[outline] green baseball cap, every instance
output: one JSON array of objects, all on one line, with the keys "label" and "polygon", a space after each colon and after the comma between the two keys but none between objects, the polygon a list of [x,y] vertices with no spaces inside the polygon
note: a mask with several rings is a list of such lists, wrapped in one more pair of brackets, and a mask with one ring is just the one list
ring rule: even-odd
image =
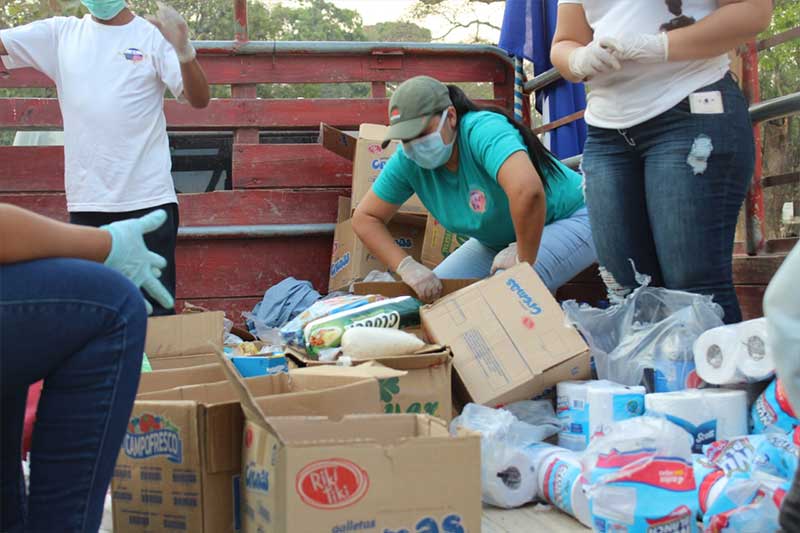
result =
[{"label": "green baseball cap", "polygon": [[418,76],[401,83],[391,97],[389,107],[389,118],[390,126],[383,142],[383,148],[392,140],[409,140],[418,137],[428,125],[433,117],[438,115],[445,109],[452,105],[448,89],[443,83],[431,77],[425,76]]}]

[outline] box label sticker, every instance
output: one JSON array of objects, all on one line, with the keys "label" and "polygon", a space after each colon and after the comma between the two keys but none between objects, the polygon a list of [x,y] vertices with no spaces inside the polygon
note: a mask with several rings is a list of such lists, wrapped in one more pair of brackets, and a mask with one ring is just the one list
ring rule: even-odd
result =
[{"label": "box label sticker", "polygon": [[296,479],[296,490],[303,502],[312,507],[323,510],[340,509],[354,505],[366,495],[369,487],[369,477],[367,472],[354,463],[344,459],[330,459],[311,463],[298,473]]},{"label": "box label sticker", "polygon": [[182,443],[179,430],[170,420],[165,417],[144,412],[140,417],[130,419],[123,443],[123,448],[127,456],[132,459],[145,459],[164,455],[172,463],[182,463]]}]

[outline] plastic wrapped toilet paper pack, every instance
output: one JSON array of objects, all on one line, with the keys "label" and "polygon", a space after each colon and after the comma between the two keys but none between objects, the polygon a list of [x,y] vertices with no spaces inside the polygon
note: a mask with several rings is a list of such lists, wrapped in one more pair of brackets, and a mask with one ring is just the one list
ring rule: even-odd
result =
[{"label": "plastic wrapped toilet paper pack", "polygon": [[582,458],[583,470],[588,477],[586,489],[589,499],[593,525],[596,531],[679,531],[689,533],[697,533],[698,505],[691,450],[691,439],[684,430],[662,418],[645,416],[614,423],[604,435],[594,438]]},{"label": "plastic wrapped toilet paper pack", "polygon": [[717,385],[728,385],[761,381],[769,378],[774,374],[775,364],[771,355],[767,350],[767,329],[765,319],[757,319],[737,324],[727,325],[711,329],[705,332],[695,341],[693,349],[697,374],[706,382]]},{"label": "plastic wrapped toilet paper pack", "polygon": [[591,528],[591,517],[588,498],[583,488],[585,481],[582,474],[582,467],[577,454],[563,449],[557,452],[546,455],[539,467],[538,474],[538,492],[539,498],[553,505],[562,511],[572,516],[585,525]]},{"label": "plastic wrapped toilet paper pack", "polygon": [[644,411],[645,388],[640,386],[629,387],[606,380],[596,380],[592,381],[568,381],[559,383],[557,387],[557,413],[561,423],[561,430],[559,434],[559,446],[578,452],[585,449],[594,434],[602,434],[609,425],[615,422],[642,415]]},{"label": "plastic wrapped toilet paper pack", "polygon": [[693,439],[693,453],[701,453],[704,445],[710,444],[717,440],[734,438],[748,433],[747,392],[742,390],[704,389],[692,389],[678,392],[646,394],[645,400],[647,415],[664,416],[671,422],[684,429]]},{"label": "plastic wrapped toilet paper pack", "polygon": [[779,379],[776,378],[755,401],[751,410],[751,414],[753,425],[753,433],[757,434],[769,432],[789,432],[794,430],[800,423]]}]

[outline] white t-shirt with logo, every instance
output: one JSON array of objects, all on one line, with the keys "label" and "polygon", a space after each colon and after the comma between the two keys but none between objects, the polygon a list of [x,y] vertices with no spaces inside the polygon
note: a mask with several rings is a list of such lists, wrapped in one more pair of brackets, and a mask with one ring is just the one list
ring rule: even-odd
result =
[{"label": "white t-shirt with logo", "polygon": [[56,84],[64,124],[65,154],[65,184],[68,210],[72,212],[121,212],[143,209],[177,201],[171,174],[171,161],[163,104],[166,87],[177,97],[184,93],[179,61],[173,48],[152,24],[140,17],[123,26],[101,25],[88,15],[83,18],[55,17],[15,28],[0,31],[0,37],[9,55],[2,58],[7,68],[33,67],[50,77]]},{"label": "white t-shirt with logo", "polygon": [[[585,119],[588,124],[601,128],[624,129],[644,122],[669,110],[696,90],[720,80],[727,73],[730,61],[728,55],[724,54],[710,59],[702,60],[646,64],[630,61],[624,62],[621,70],[596,76],[590,80]],[[681,16],[701,20],[718,8],[718,0],[684,0],[680,1],[654,0],[559,0],[559,4],[582,4],[586,15],[586,20],[594,32],[594,38],[646,33],[655,34],[671,28],[678,16],[669,10],[668,3],[677,5],[681,10]]]}]

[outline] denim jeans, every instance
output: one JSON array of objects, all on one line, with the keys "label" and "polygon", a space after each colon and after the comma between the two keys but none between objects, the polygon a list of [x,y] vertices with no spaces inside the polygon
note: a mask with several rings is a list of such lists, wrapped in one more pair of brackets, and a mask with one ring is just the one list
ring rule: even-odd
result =
[{"label": "denim jeans", "polygon": [[[578,274],[596,262],[596,254],[592,240],[592,236],[587,209],[583,208],[575,212],[571,217],[548,224],[544,228],[534,269],[547,287],[552,293]],[[489,275],[494,258],[498,252],[484,245],[475,239],[470,239],[446,258],[434,271],[440,279],[484,278]]]},{"label": "denim jeans", "polygon": [[[2,418],[0,478],[2,493],[0,528],[3,532],[96,532],[100,525],[104,501],[129,418],[139,381],[147,320],[144,302],[138,289],[120,274],[96,263],[71,259],[48,259],[0,266],[0,379],[2,398]],[[33,434],[29,498],[25,496],[20,460],[21,439],[28,386],[42,379],[44,383]]]},{"label": "denim jeans", "polygon": [[[172,203],[130,212],[70,212],[70,223],[85,226],[99,227],[118,221],[139,218],[159,209],[163,209],[167,214],[167,220],[160,228],[145,235],[144,240],[148,249],[161,256],[167,260],[167,267],[163,269],[160,281],[174,298],[176,291],[176,273],[175,256],[178,230],[180,221],[178,204]],[[142,290],[143,295],[151,304],[153,308],[153,316],[175,315],[175,310],[165,308]]]},{"label": "denim jeans", "polygon": [[688,99],[661,115],[624,131],[590,127],[583,160],[586,183],[586,198],[602,274],[612,297],[621,296],[637,285],[630,259],[638,271],[651,276],[654,285],[691,292],[711,295],[724,310],[726,324],[741,321],[741,313],[732,280],[732,255],[737,218],[753,174],[755,151],[747,102],[729,73],[721,80],[697,92],[720,91],[725,111],[719,114],[692,114]]}]

